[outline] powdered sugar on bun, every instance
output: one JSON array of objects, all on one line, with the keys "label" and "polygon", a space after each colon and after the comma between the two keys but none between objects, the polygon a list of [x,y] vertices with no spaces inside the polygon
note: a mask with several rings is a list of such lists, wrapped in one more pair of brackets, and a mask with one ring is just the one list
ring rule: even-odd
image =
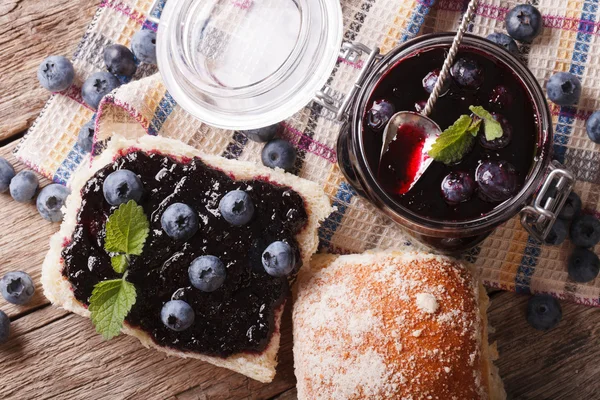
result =
[{"label": "powdered sugar on bun", "polygon": [[503,391],[490,372],[485,315],[485,305],[479,303],[480,288],[461,264],[449,258],[414,252],[393,252],[389,251],[336,257],[328,256],[313,256],[311,267],[300,272],[294,307],[294,355],[299,399],[357,399],[362,398],[445,399],[503,399]]}]

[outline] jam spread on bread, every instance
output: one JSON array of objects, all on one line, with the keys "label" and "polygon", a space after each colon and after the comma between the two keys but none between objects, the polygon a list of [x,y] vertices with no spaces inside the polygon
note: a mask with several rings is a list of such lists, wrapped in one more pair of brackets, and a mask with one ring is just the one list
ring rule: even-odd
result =
[{"label": "jam spread on bread", "polygon": [[[97,172],[82,189],[82,202],[73,236],[63,249],[64,269],[62,273],[70,282],[77,300],[87,305],[95,285],[100,281],[121,278],[111,267],[110,254],[104,249],[106,220],[116,208],[106,201],[103,192],[103,181],[116,170],[130,170],[139,177],[143,185],[143,194],[138,203],[142,207],[150,222],[150,230],[141,255],[132,256],[125,279],[136,286],[137,299],[125,320],[128,325],[146,331],[157,344],[177,350],[223,357],[242,352],[259,353],[265,349],[275,328],[274,315],[289,293],[289,280],[293,279],[301,266],[301,258],[296,236],[307,223],[308,217],[303,198],[292,189],[258,178],[240,181],[219,170],[208,166],[197,158],[179,161],[158,153],[149,154],[133,150]],[[188,240],[176,240],[167,235],[161,226],[161,215],[173,203],[184,203],[199,214],[199,229]],[[226,277],[221,286],[211,292],[199,290],[191,284],[188,269],[195,259],[208,255],[218,257],[226,269]],[[219,202],[228,193],[237,189],[248,194],[254,206],[254,214],[249,222],[238,226],[227,222],[219,212]],[[267,274],[261,259],[266,248],[279,240],[291,246],[295,264],[291,274],[282,277]],[[183,300],[194,309],[195,320],[188,329],[177,331],[168,328],[161,320],[161,309],[170,300]]]}]

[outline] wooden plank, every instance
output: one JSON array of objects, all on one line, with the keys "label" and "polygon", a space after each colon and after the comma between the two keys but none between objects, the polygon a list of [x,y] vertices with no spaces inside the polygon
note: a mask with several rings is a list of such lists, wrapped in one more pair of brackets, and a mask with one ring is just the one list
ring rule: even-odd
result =
[{"label": "wooden plank", "polygon": [[272,399],[273,400],[297,400],[297,392],[295,388],[293,388],[289,390],[280,394]]},{"label": "wooden plank", "polygon": [[[288,309],[284,328],[283,351],[281,355],[281,368],[274,382],[268,385],[259,383],[243,376],[199,361],[165,357],[163,353],[143,348],[135,338],[122,336],[106,342],[95,332],[89,320],[75,315],[69,315],[62,318],[57,313],[55,322],[40,327],[14,336],[0,350],[0,399],[47,399],[51,398],[80,399],[156,399],[175,398],[179,399],[268,398],[294,386],[291,356],[291,317]],[[40,311],[19,318],[19,323],[26,325],[39,318]]]},{"label": "wooden plank", "polygon": [[48,92],[39,85],[36,75],[39,64],[46,56],[55,54],[70,57],[78,44],[100,1],[91,0],[52,1],[46,0],[1,0],[0,5],[0,75],[0,100],[0,140],[7,139],[28,128],[42,108],[49,96]]},{"label": "wooden plank", "polygon": [[[59,224],[46,221],[38,213],[34,202],[27,204],[15,202],[8,192],[0,194],[0,251],[0,276],[3,276],[6,272],[19,270],[24,271],[31,275],[36,285],[36,292],[31,302],[23,306],[18,306],[10,304],[0,297],[0,308],[13,319],[24,313],[48,303],[42,292],[42,288],[40,283],[41,267],[44,258],[49,246],[49,237],[59,229]],[[25,168],[22,164],[17,162],[12,154],[16,141],[0,149],[0,156],[5,158],[12,163],[17,172]],[[40,177],[40,183],[42,187],[50,183],[47,179]]]},{"label": "wooden plank", "polygon": [[557,327],[547,332],[540,332],[530,327],[525,319],[526,305],[529,297],[507,292],[494,295],[489,313],[490,323],[495,330],[490,339],[497,341],[500,358],[496,363],[499,367],[508,395],[514,399],[598,399],[600,390],[600,362],[600,351],[598,331],[600,324],[600,309],[587,307],[562,301],[563,319]]}]

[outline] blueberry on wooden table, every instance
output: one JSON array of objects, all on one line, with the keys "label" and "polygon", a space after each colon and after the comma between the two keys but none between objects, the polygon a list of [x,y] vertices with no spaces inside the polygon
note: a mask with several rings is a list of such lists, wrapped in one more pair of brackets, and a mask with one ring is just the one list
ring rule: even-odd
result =
[{"label": "blueberry on wooden table", "polygon": [[476,185],[472,177],[467,172],[461,171],[450,172],[442,181],[441,188],[442,196],[447,203],[452,204],[456,204],[467,201],[471,198],[475,190]]},{"label": "blueberry on wooden table", "polygon": [[150,64],[157,64],[156,47],[156,33],[152,31],[148,30],[140,30],[132,37],[131,44],[131,48],[135,56],[139,61]]},{"label": "blueberry on wooden table", "polygon": [[84,83],[81,91],[82,97],[86,104],[95,110],[97,109],[103,97],[111,92],[115,89],[120,86],[120,81],[115,76],[108,72],[97,72],[90,76]]},{"label": "blueberry on wooden table", "polygon": [[65,90],[71,86],[75,77],[75,71],[71,62],[66,58],[62,56],[50,56],[43,61],[38,68],[37,75],[39,81],[42,86],[48,90],[54,92],[59,92]]},{"label": "blueberry on wooden table", "polygon": [[163,308],[161,310],[161,319],[165,326],[170,329],[179,332],[188,329],[194,322],[195,318],[195,314],[191,306],[186,302],[182,300],[171,300],[164,304]]},{"label": "blueberry on wooden table", "polygon": [[33,296],[35,291],[35,287],[33,281],[29,275],[22,271],[16,271],[14,272],[9,272],[4,275],[0,281],[0,292],[5,300],[13,304],[23,305],[29,302]]},{"label": "blueberry on wooden table", "polygon": [[221,287],[226,278],[226,268],[220,259],[211,255],[197,257],[191,264],[188,269],[188,273],[191,284],[196,288],[204,292],[213,292]]},{"label": "blueberry on wooden table", "polygon": [[262,254],[262,263],[265,270],[269,275],[276,277],[284,277],[290,274],[295,265],[295,255],[290,245],[281,241],[277,241],[270,244]]},{"label": "blueberry on wooden table", "polygon": [[108,45],[104,50],[104,60],[108,71],[114,75],[123,76],[130,78],[134,75],[137,69],[134,54],[125,46],[118,44]]},{"label": "blueberry on wooden table", "polygon": [[517,44],[513,38],[503,33],[495,32],[488,35],[487,38],[490,41],[502,47],[506,50],[513,54],[518,55],[519,53],[519,49]]},{"label": "blueberry on wooden table", "polygon": [[528,4],[522,4],[516,6],[507,13],[505,20],[507,33],[513,38],[521,42],[530,43],[541,33],[543,22],[542,16],[539,10],[533,6]]},{"label": "blueberry on wooden table", "polygon": [[395,107],[392,103],[384,99],[380,99],[373,102],[372,107],[368,111],[366,115],[366,125],[371,129],[376,131],[380,131],[384,129],[388,122],[395,113],[396,112]]},{"label": "blueberry on wooden table", "polygon": [[558,72],[551,76],[546,87],[548,98],[557,105],[564,106],[568,106],[576,104],[579,100],[581,95],[581,83],[578,77],[571,73],[567,72]]},{"label": "blueberry on wooden table", "polygon": [[269,126],[257,129],[241,131],[247,138],[255,142],[261,143],[265,143],[270,141],[274,139],[280,128],[280,124],[275,124]]},{"label": "blueberry on wooden table", "polygon": [[0,310],[0,344],[5,342],[8,340],[10,333],[10,320],[8,316],[4,312]]},{"label": "blueberry on wooden table", "polygon": [[470,58],[465,57],[461,57],[453,64],[450,70],[451,75],[457,84],[465,89],[476,90],[484,83],[484,70],[478,62]]},{"label": "blueberry on wooden table", "polygon": [[588,136],[592,141],[596,143],[600,143],[600,111],[596,111],[586,120],[586,131]]},{"label": "blueberry on wooden table", "polygon": [[229,223],[234,226],[241,226],[247,224],[251,220],[254,215],[255,207],[254,209],[254,204],[248,193],[240,190],[235,190],[228,193],[220,200],[219,209],[222,217]]},{"label": "blueberry on wooden table", "polygon": [[556,219],[556,220],[551,229],[550,232],[546,238],[545,241],[546,244],[557,246],[562,244],[568,236],[568,228],[567,224],[564,220],[560,219]]},{"label": "blueberry on wooden table", "polygon": [[82,126],[78,134],[77,143],[85,153],[91,152],[93,146],[93,142],[95,131],[95,121],[91,120]]},{"label": "blueberry on wooden table", "polygon": [[513,165],[505,161],[484,161],[478,167],[476,171],[476,179],[479,189],[479,195],[484,201],[499,202],[507,200],[516,192],[518,185],[517,172]]},{"label": "blueberry on wooden table", "polygon": [[276,139],[267,143],[262,150],[261,158],[264,165],[271,168],[280,168],[289,172],[295,165],[297,155],[296,150],[293,145],[286,141],[281,139]]},{"label": "blueberry on wooden table", "polygon": [[583,215],[574,219],[571,225],[570,232],[571,241],[575,245],[581,247],[589,248],[593,247],[600,242],[600,221],[595,217],[591,215]]},{"label": "blueberry on wooden table", "polygon": [[597,255],[591,250],[584,248],[576,248],[569,258],[568,265],[568,274],[571,279],[577,282],[583,283],[592,281],[596,278],[600,270],[600,261]]},{"label": "blueberry on wooden table", "polygon": [[39,186],[39,181],[37,177],[33,172],[29,171],[20,171],[11,181],[9,187],[10,193],[14,200],[18,202],[25,203],[31,201],[34,197],[36,193]]},{"label": "blueberry on wooden table", "polygon": [[182,203],[174,203],[165,210],[161,217],[161,225],[166,234],[171,238],[175,240],[188,240],[199,230],[199,215],[189,206]]},{"label": "blueberry on wooden table", "polygon": [[139,177],[131,171],[127,170],[119,170],[110,174],[105,180],[103,186],[103,193],[106,200],[110,205],[117,206],[132,200],[139,202],[143,194],[143,185]]},{"label": "blueberry on wooden table", "polygon": [[4,158],[0,156],[0,192],[5,192],[9,190],[10,183],[12,179],[15,175],[14,167]]},{"label": "blueberry on wooden table", "polygon": [[546,331],[556,326],[562,318],[562,309],[558,300],[553,297],[546,295],[536,295],[529,299],[527,307],[527,320],[530,325],[537,330]]},{"label": "blueberry on wooden table", "polygon": [[37,197],[36,204],[37,209],[41,216],[45,219],[52,222],[60,222],[63,218],[63,214],[62,209],[70,192],[68,188],[59,184],[50,184],[42,189]]}]

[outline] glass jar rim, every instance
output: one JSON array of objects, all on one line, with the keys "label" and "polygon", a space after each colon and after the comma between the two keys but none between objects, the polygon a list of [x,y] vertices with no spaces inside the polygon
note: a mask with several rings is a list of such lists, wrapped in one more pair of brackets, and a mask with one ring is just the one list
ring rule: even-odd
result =
[{"label": "glass jar rim", "polygon": [[438,236],[444,232],[459,230],[464,230],[464,236],[475,235],[489,230],[513,216],[524,206],[537,190],[545,174],[551,158],[552,132],[551,115],[542,89],[533,75],[522,61],[501,47],[479,36],[468,34],[464,36],[462,46],[476,49],[511,69],[516,77],[522,84],[531,100],[537,118],[538,136],[535,157],[525,182],[519,193],[495,208],[487,214],[476,218],[464,220],[439,220],[425,217],[412,212],[395,201],[380,185],[366,160],[363,140],[362,119],[367,102],[374,88],[385,72],[403,58],[411,56],[418,52],[439,47],[449,47],[455,35],[454,33],[436,33],[417,37],[398,46],[386,54],[366,78],[354,103],[352,111],[351,132],[355,168],[370,198],[381,209],[396,220],[400,220],[408,228],[433,236]]},{"label": "glass jar rim", "polygon": [[[208,13],[204,8],[210,9],[217,1],[206,3],[202,0],[170,0],[165,6],[160,21],[157,39],[157,54],[159,70],[167,89],[176,102],[185,110],[203,122],[218,128],[237,130],[256,129],[282,121],[298,112],[312,100],[314,96],[326,83],[337,61],[343,34],[343,23],[341,6],[338,0],[293,0],[287,8],[297,7],[300,16],[297,36],[293,45],[279,54],[282,58],[281,63],[267,73],[265,77],[240,86],[211,84],[207,78],[212,71],[204,70],[204,77],[198,73],[198,63],[191,62],[191,55],[196,43],[190,37],[190,33],[198,33],[188,28],[195,20],[190,15],[194,9],[202,16]],[[239,45],[240,35],[223,33],[228,38],[223,40],[223,46]],[[249,3],[248,7],[237,10],[244,17],[244,12],[251,13],[255,4]],[[271,55],[262,53],[256,59],[268,61]]]}]

